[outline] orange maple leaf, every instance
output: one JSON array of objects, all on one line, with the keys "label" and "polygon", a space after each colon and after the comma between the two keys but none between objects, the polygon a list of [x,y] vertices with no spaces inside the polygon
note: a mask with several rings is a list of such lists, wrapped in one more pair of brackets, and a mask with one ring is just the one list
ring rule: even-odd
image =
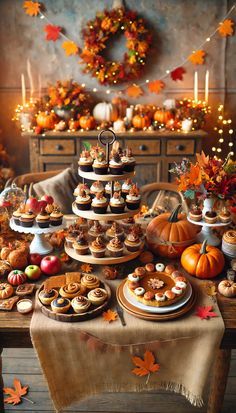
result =
[{"label": "orange maple leaf", "polygon": [[67,56],[74,55],[76,55],[78,53],[78,49],[79,50],[77,45],[72,41],[64,41],[62,44],[62,48],[64,49]]},{"label": "orange maple leaf", "polygon": [[40,10],[40,3],[32,1],[24,1],[23,8],[25,9],[25,13],[30,16],[37,16],[39,14]]},{"label": "orange maple leaf", "polygon": [[26,395],[28,391],[28,386],[24,386],[23,388],[19,380],[15,378],[13,381],[14,388],[7,388],[9,387],[3,388],[3,390],[4,394],[8,394],[10,396],[4,399],[4,401],[5,403],[14,405],[19,404],[22,400],[21,401],[22,396]]},{"label": "orange maple leaf", "polygon": [[102,313],[104,321],[108,321],[109,323],[117,320],[117,317],[118,315],[116,311],[113,311],[109,309],[105,312]]},{"label": "orange maple leaf", "polygon": [[148,376],[152,373],[156,372],[160,369],[160,365],[156,363],[155,362],[155,358],[152,352],[151,352],[147,350],[144,354],[144,359],[143,359],[139,357],[132,357],[132,361],[136,367],[136,368],[132,370],[132,373],[140,377],[148,375]]},{"label": "orange maple leaf", "polygon": [[188,186],[188,178],[186,177],[186,173],[185,175],[181,175],[179,178],[178,183],[178,190],[179,192],[183,192],[187,190]]},{"label": "orange maple leaf", "polygon": [[194,51],[188,58],[189,61],[193,64],[197,64],[201,65],[204,64],[205,60],[204,62],[205,56],[206,54],[204,50],[196,50],[198,51]]},{"label": "orange maple leaf", "polygon": [[81,271],[87,273],[91,273],[93,271],[93,267],[89,264],[82,264],[80,268],[81,268]]},{"label": "orange maple leaf", "polygon": [[163,81],[159,80],[155,80],[153,81],[148,83],[148,88],[151,93],[156,93],[156,94],[160,93],[165,86],[165,83]]},{"label": "orange maple leaf", "polygon": [[130,86],[126,89],[126,94],[130,97],[132,97],[136,98],[141,96],[142,94],[143,96],[143,91],[141,87],[135,84],[134,84]]},{"label": "orange maple leaf", "polygon": [[194,165],[191,164],[190,168],[189,179],[189,184],[191,185],[198,186],[202,183],[201,170],[199,165],[198,164]]},{"label": "orange maple leaf", "polygon": [[225,19],[224,21],[219,24],[218,30],[219,34],[223,37],[232,36],[232,35],[234,31],[234,21],[230,19]]},{"label": "orange maple leaf", "polygon": [[203,150],[200,155],[200,153],[196,153],[196,154],[197,161],[201,167],[204,167],[208,165],[209,161],[209,156],[210,155],[206,156]]}]

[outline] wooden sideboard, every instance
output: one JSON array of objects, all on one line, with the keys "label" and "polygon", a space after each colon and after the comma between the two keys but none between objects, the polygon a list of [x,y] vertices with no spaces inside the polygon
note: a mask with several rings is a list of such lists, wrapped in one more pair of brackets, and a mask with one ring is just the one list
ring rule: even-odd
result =
[{"label": "wooden sideboard", "polygon": [[[187,157],[194,162],[196,152],[201,152],[202,140],[207,138],[207,133],[201,130],[188,133],[174,132],[161,132],[151,131],[129,132],[117,134],[119,140],[123,147],[130,146],[137,161],[136,171],[136,175],[139,186],[156,181],[171,181],[171,177],[169,171],[174,162],[179,162],[183,157]],[[30,153],[30,162],[31,172],[35,172],[62,169],[74,164],[76,166],[84,141],[89,142],[94,145],[97,140],[98,131],[79,132],[69,132],[48,132],[42,135],[38,135],[31,133],[24,133],[21,135],[29,137]]]}]

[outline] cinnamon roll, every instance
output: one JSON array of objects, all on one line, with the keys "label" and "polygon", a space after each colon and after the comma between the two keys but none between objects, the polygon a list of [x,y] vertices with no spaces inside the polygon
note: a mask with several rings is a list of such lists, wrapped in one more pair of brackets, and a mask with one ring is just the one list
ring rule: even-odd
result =
[{"label": "cinnamon roll", "polygon": [[88,293],[88,298],[91,302],[93,305],[98,306],[100,305],[107,299],[108,295],[106,290],[101,288],[96,288],[92,290]]},{"label": "cinnamon roll", "polygon": [[53,289],[48,289],[50,290],[42,290],[40,291],[38,296],[41,303],[45,305],[49,305],[54,299],[58,297],[58,293],[57,290]]},{"label": "cinnamon roll", "polygon": [[86,288],[80,284],[75,282],[72,282],[68,284],[61,287],[59,291],[60,296],[64,298],[73,298],[79,295],[83,295],[86,291]]},{"label": "cinnamon roll", "polygon": [[90,274],[87,274],[83,276],[81,280],[81,285],[85,287],[90,290],[94,289],[99,287],[100,283],[100,281],[98,277],[94,275]]},{"label": "cinnamon roll", "polygon": [[76,314],[77,313],[82,313],[86,312],[89,308],[91,304],[91,303],[88,298],[87,298],[83,296],[78,296],[72,299],[71,304]]}]

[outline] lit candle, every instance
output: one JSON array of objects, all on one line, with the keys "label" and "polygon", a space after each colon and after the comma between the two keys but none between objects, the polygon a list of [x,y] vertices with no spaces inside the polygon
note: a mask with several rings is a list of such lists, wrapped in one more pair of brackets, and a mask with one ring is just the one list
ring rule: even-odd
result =
[{"label": "lit candle", "polygon": [[209,93],[209,70],[206,71],[205,80],[205,100],[206,104],[208,103]]},{"label": "lit candle", "polygon": [[194,73],[194,100],[197,104],[198,100],[198,73],[196,70]]},{"label": "lit candle", "polygon": [[126,118],[130,121],[132,120],[133,116],[134,106],[129,106],[131,107],[127,107],[126,110]]},{"label": "lit candle", "polygon": [[187,133],[191,131],[192,129],[192,120],[190,119],[184,119],[182,122],[181,128],[183,132]]},{"label": "lit candle", "polygon": [[25,81],[24,74],[21,74],[21,81],[22,97],[22,105],[25,106],[26,102],[26,94]]},{"label": "lit candle", "polygon": [[34,87],[33,80],[32,71],[31,64],[29,59],[27,59],[27,73],[29,78],[30,88],[30,98],[32,98],[34,93]]}]

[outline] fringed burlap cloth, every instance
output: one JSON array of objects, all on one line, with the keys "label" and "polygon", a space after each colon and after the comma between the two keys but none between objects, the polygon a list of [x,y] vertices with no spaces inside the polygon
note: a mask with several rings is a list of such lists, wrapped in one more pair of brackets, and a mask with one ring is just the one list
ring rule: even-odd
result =
[{"label": "fringed burlap cloth", "polygon": [[[56,411],[60,411],[64,408],[89,396],[101,392],[132,392],[154,390],[160,387],[183,394],[194,406],[201,406],[203,402],[203,391],[216,351],[219,347],[224,330],[224,325],[216,302],[213,310],[220,316],[203,321],[194,314],[196,309],[182,318],[164,322],[152,322],[138,319],[126,313],[124,315],[127,326],[123,327],[119,320],[109,324],[100,316],[92,320],[79,323],[65,323],[52,320],[43,315],[37,305],[33,315],[30,329],[32,341],[48,384],[51,395]],[[147,349],[153,352],[157,361],[160,365],[160,371],[150,375],[149,380],[145,377],[137,377],[131,371],[134,367],[131,357],[135,355],[142,357]],[[199,287],[199,281],[191,278],[192,283],[197,287],[199,295],[197,305],[213,305],[211,299],[204,295]],[[111,281],[110,284],[115,298],[115,290],[118,282]]]}]

